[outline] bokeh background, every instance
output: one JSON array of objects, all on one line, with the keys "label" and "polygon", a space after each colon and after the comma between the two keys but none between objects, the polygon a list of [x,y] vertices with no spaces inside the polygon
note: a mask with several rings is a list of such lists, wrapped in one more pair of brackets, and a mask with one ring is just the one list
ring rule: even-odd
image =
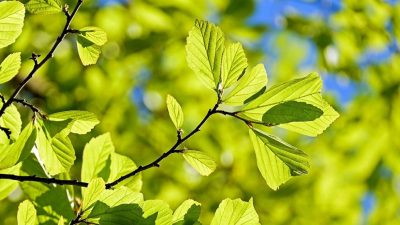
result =
[{"label": "bokeh background", "polygon": [[[252,197],[262,224],[391,224],[400,224],[400,1],[392,0],[219,0],[87,0],[73,22],[73,29],[95,24],[107,32],[109,40],[97,65],[84,68],[80,63],[72,36],[63,42],[50,62],[42,69],[23,91],[22,96],[34,103],[48,113],[72,109],[86,110],[96,113],[102,123],[88,135],[72,137],[78,157],[72,170],[73,176],[79,178],[80,161],[84,144],[93,136],[106,132],[111,133],[117,151],[129,156],[138,164],[148,163],[168,149],[175,141],[175,129],[169,119],[165,104],[166,94],[172,94],[181,104],[186,117],[184,128],[188,133],[198,123],[215,101],[214,94],[200,83],[186,64],[184,48],[187,34],[196,18],[206,19],[219,25],[229,39],[243,43],[251,65],[265,63],[269,79],[268,86],[316,71],[321,74],[324,82],[323,94],[342,116],[323,134],[314,139],[277,129],[269,130],[311,155],[311,174],[291,179],[276,192],[269,189],[258,171],[246,127],[238,121],[220,116],[213,117],[199,134],[189,140],[187,147],[206,152],[218,162],[218,169],[208,177],[202,177],[189,167],[179,155],[173,156],[162,162],[160,168],[143,172],[143,192],[146,199],[163,199],[174,209],[188,197],[202,203],[201,221],[207,225],[220,201],[227,197],[247,200]],[[9,52],[22,51],[24,61],[20,75],[6,86],[0,86],[1,93],[9,94],[33,66],[29,58],[32,52],[45,54],[63,26],[64,19],[62,15],[27,15],[23,32],[14,45],[0,50],[0,58],[4,58]],[[16,224],[17,205],[25,197],[19,190],[0,202],[0,224]],[[21,108],[27,121],[31,112]],[[72,6],[75,1],[65,1]]]}]

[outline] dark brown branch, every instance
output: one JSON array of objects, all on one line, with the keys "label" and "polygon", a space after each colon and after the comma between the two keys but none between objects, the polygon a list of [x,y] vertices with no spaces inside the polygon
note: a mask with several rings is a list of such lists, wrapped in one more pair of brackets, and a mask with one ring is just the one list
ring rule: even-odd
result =
[{"label": "dark brown branch", "polygon": [[[149,169],[153,167],[160,167],[159,163],[170,155],[176,153],[183,153],[185,149],[178,149],[179,146],[195,134],[200,131],[200,129],[209,118],[212,115],[218,112],[217,107],[218,109],[219,103],[218,103],[211,109],[210,109],[206,115],[201,121],[189,134],[184,137],[179,138],[179,135],[175,144],[166,152],[152,162],[144,166],[140,166],[131,172],[121,177],[116,180],[106,184],[106,188],[109,189],[113,187],[123,181],[145,170]],[[22,176],[6,174],[0,174],[0,179],[7,179],[19,181],[23,182],[25,181],[29,181],[45,183],[49,184],[70,185],[83,187],[87,187],[89,183],[76,180],[64,180],[53,178],[48,178],[38,177],[34,175],[28,176]]]},{"label": "dark brown branch", "polygon": [[87,187],[88,185],[88,183],[79,181],[77,180],[65,180],[53,178],[50,178],[38,177],[34,175],[28,176],[23,176],[8,174],[0,174],[0,179],[5,179],[14,180],[22,182],[28,181],[39,182],[49,184],[69,185],[71,185],[83,187]]},{"label": "dark brown branch", "polygon": [[19,103],[25,107],[29,108],[35,115],[37,113],[40,117],[45,118],[46,118],[46,115],[40,111],[40,109],[22,99],[15,98],[14,101],[14,102]]},{"label": "dark brown branch", "polygon": [[66,21],[65,25],[61,34],[56,40],[54,44],[46,56],[39,62],[37,61],[37,57],[33,57],[34,62],[35,62],[33,67],[31,71],[28,75],[18,86],[11,95],[9,99],[3,104],[0,110],[0,117],[2,117],[5,111],[15,100],[17,96],[24,87],[30,80],[39,69],[51,58],[52,58],[55,51],[59,45],[68,33],[69,33],[70,25],[76,13],[82,4],[84,0],[78,0],[78,1],[74,9],[70,15],[68,11],[69,10],[65,9],[64,8],[64,12],[66,15]]},{"label": "dark brown branch", "polygon": [[124,180],[125,180],[145,170],[149,169],[153,167],[159,167],[159,163],[170,155],[174,153],[181,153],[184,151],[176,149],[180,146],[180,145],[188,139],[195,134],[200,131],[200,129],[203,125],[209,118],[210,116],[214,114],[218,111],[217,109],[219,105],[219,103],[217,103],[213,108],[209,110],[205,117],[202,120],[189,134],[182,138],[178,137],[176,142],[168,151],[164,153],[158,158],[152,162],[148,164],[143,166],[139,166],[138,168],[131,172],[123,176],[112,182],[106,184],[107,189],[111,188]]}]

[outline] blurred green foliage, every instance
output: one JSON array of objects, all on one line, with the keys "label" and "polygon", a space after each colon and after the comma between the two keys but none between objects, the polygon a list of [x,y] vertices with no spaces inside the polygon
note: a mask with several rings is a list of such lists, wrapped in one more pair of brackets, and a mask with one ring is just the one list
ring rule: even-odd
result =
[{"label": "blurred green foliage", "polygon": [[[55,53],[55,58],[45,65],[23,91],[22,96],[49,113],[71,109],[87,110],[96,113],[101,122],[91,135],[72,136],[78,160],[82,159],[82,151],[85,143],[96,134],[110,132],[117,152],[127,155],[138,164],[150,162],[169,148],[175,141],[175,129],[168,117],[165,101],[167,94],[175,96],[182,106],[186,120],[183,130],[190,130],[198,123],[215,101],[213,93],[205,88],[188,67],[185,60],[185,39],[196,18],[206,18],[218,23],[229,38],[243,42],[250,62],[265,61],[271,84],[314,71],[329,73],[362,86],[349,104],[342,105],[331,96],[331,103],[339,110],[341,117],[323,134],[316,138],[305,138],[293,133],[274,129],[279,135],[307,152],[311,159],[311,173],[291,180],[277,191],[268,189],[255,164],[255,157],[246,130],[240,122],[227,118],[212,118],[200,133],[189,141],[189,148],[205,151],[218,162],[217,170],[208,177],[201,177],[188,166],[181,157],[173,156],[162,162],[161,169],[148,170],[143,175],[143,192],[146,199],[163,199],[174,209],[186,199],[191,198],[202,203],[201,219],[207,225],[220,201],[226,198],[253,199],[262,224],[400,224],[400,116],[400,60],[399,47],[385,60],[360,65],[360,60],[366,51],[379,51],[394,43],[400,43],[400,3],[389,4],[383,1],[366,0],[362,1],[342,0],[342,8],[324,20],[318,16],[286,15],[283,19],[283,28],[277,31],[273,44],[276,56],[264,55],[261,38],[270,31],[270,26],[252,25],[247,22],[255,10],[256,2],[243,0],[190,1],[178,0],[135,0],[131,2],[100,7],[97,2],[87,0],[71,26],[77,29],[91,25],[105,29],[109,40],[102,49],[103,53],[96,66],[82,67],[73,40],[64,41]],[[27,15],[23,31],[16,44],[0,50],[0,59],[12,52],[21,51],[23,60],[20,76],[0,89],[4,94],[10,93],[29,71],[33,63],[28,59],[32,53],[46,53],[64,24],[64,15]],[[0,204],[0,224],[16,224],[17,204],[24,199],[17,190]],[[306,70],[299,65],[308,53],[305,39],[316,46],[316,64]],[[71,170],[79,178],[79,160]],[[29,119],[29,111],[25,110],[25,120]],[[75,1],[66,1],[72,5]]]}]

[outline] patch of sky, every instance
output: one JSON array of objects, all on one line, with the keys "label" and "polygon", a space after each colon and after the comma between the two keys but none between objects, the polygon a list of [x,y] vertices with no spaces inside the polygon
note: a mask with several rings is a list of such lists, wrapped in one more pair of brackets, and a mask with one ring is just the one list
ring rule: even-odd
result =
[{"label": "patch of sky", "polygon": [[361,224],[364,225],[368,224],[368,219],[370,214],[373,212],[375,204],[376,204],[376,198],[373,192],[367,191],[369,192],[365,192],[363,197],[361,201],[362,210],[361,213]]},{"label": "patch of sky", "polygon": [[146,106],[144,101],[145,97],[145,87],[147,83],[151,76],[151,72],[146,68],[142,68],[136,76],[135,79],[135,83],[136,85],[132,88],[130,96],[131,100],[137,108],[139,116],[138,118],[144,122],[148,121],[149,118],[151,113],[149,109]]},{"label": "patch of sky", "polygon": [[100,7],[104,7],[114,5],[123,5],[133,2],[133,0],[98,0],[98,4]]}]

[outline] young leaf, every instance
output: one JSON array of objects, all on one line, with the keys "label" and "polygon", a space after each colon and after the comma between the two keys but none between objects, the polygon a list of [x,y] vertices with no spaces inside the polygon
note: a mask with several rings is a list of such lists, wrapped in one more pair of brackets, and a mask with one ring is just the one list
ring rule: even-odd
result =
[{"label": "young leaf", "polygon": [[191,199],[187,199],[189,200],[186,200],[177,208],[173,214],[172,223],[174,225],[194,224],[197,222],[200,215],[201,207],[200,209],[201,204]]},{"label": "young leaf", "polygon": [[81,36],[77,36],[77,44],[78,54],[80,58],[83,65],[85,66],[89,65],[96,64],[101,52],[101,50],[100,46],[99,46],[85,38]]},{"label": "young leaf", "polygon": [[63,216],[61,216],[57,224],[58,225],[65,225],[66,222]]},{"label": "young leaf", "polygon": [[[11,141],[15,141],[18,139],[21,129],[22,123],[20,115],[17,109],[14,105],[10,105],[5,111],[5,112],[1,118],[0,116],[0,126],[3,127],[8,128],[11,132]],[[7,137],[3,131],[0,131],[0,139],[1,143],[8,143],[9,141]],[[0,108],[3,104],[0,100]]]},{"label": "young leaf", "polygon": [[170,117],[177,130],[181,129],[184,119],[183,113],[182,109],[180,105],[173,96],[169,95],[167,95],[166,103],[169,114]]},{"label": "young leaf", "polygon": [[[110,174],[107,182],[111,182],[115,180],[137,168],[136,164],[128,157],[121,155],[117,153],[111,153],[111,157]],[[119,183],[116,187],[123,186],[125,186],[129,188],[134,191],[138,192],[141,190],[142,184],[141,178],[141,174],[140,173],[123,181]]]},{"label": "young leaf", "polygon": [[61,3],[57,0],[30,0],[26,5],[27,10],[30,12],[34,14],[52,14],[62,12],[62,8]]},{"label": "young leaf", "polygon": [[[0,200],[2,200],[5,198],[12,192],[16,189],[18,185],[18,181],[10,180],[0,180]],[[21,164],[18,164],[14,166],[6,169],[0,170],[0,173],[5,174],[21,175],[19,174],[20,172]],[[3,150],[1,147],[0,148],[0,150]]]},{"label": "young leaf", "polygon": [[196,20],[195,25],[189,33],[187,40],[186,51],[187,56],[186,57],[189,66],[195,73],[205,84],[208,87],[212,89],[217,89],[218,84],[220,80],[220,74],[222,57],[224,49],[224,37],[223,33],[220,28],[206,21],[200,21]]},{"label": "young leaf", "polygon": [[187,163],[188,163],[199,173],[204,176],[207,176],[211,174],[216,168],[216,164],[213,159],[212,159],[201,151],[189,150],[185,150],[183,154],[183,156]]},{"label": "young leaf", "polygon": [[292,101],[288,101],[283,103],[276,105],[271,108],[263,115],[262,120],[263,122],[273,124],[281,124],[293,122],[297,122],[312,121],[318,118],[323,114],[322,110],[312,105],[302,102]]},{"label": "young leaf", "polygon": [[249,132],[251,140],[253,144],[257,160],[257,165],[263,177],[271,188],[275,190],[282,184],[286,182],[292,176],[294,176],[308,173],[309,165],[307,155],[303,152],[295,147],[288,144],[278,138],[256,129],[251,129]]},{"label": "young leaf", "polygon": [[91,208],[92,208],[96,201],[98,201],[101,195],[105,189],[105,183],[103,179],[101,178],[94,178],[89,184],[87,188],[83,188],[82,194],[83,198],[82,205],[82,211],[84,212]]},{"label": "young leaf", "polygon": [[37,135],[36,144],[40,157],[44,164],[48,173],[51,175],[55,175],[61,173],[68,172],[70,168],[73,164],[76,158],[74,149],[68,137],[61,133],[56,134],[55,136],[51,138],[47,136],[44,126],[37,125]]},{"label": "young leaf", "polygon": [[104,179],[108,178],[109,174],[105,174],[105,176],[100,176],[101,172],[105,170],[107,166],[107,162],[111,153],[114,152],[114,147],[109,133],[106,133],[90,140],[85,146],[83,153],[81,176],[82,181],[88,182],[97,177],[101,177]]},{"label": "young leaf", "polygon": [[10,80],[15,76],[17,75],[21,65],[21,61],[20,52],[16,52],[18,53],[14,53],[7,56],[0,65],[0,84],[3,83],[4,83]]},{"label": "young leaf", "polygon": [[222,100],[225,104],[234,105],[243,105],[244,102],[265,87],[267,83],[267,74],[263,64],[258,64],[253,68],[245,73],[234,86],[224,91],[222,98]]},{"label": "young leaf", "polygon": [[142,202],[139,204],[143,210],[143,217],[146,218],[150,217],[154,215],[157,215],[155,222],[155,225],[171,225],[172,223],[172,211],[169,207],[168,204],[163,201],[159,200],[149,200]]},{"label": "young leaf", "polygon": [[36,135],[36,133],[31,122],[24,129],[21,133],[16,142],[4,149],[0,155],[0,169],[8,168],[9,167],[13,166],[19,162],[23,160],[28,156],[32,149],[35,141]]},{"label": "young leaf", "polygon": [[36,210],[34,206],[29,200],[26,200],[19,204],[17,216],[18,225],[36,225],[38,224],[37,219]]},{"label": "young leaf", "polygon": [[89,112],[85,111],[71,110],[72,111],[67,111],[55,113],[50,115],[48,115],[48,119],[52,121],[64,121],[70,119],[71,119],[71,121],[68,126],[70,131],[70,132],[78,134],[85,134],[94,128],[99,122],[99,121],[94,113]]},{"label": "young leaf", "polygon": [[5,47],[15,42],[16,38],[21,34],[23,25],[24,23],[25,9],[23,4],[17,1],[2,1],[0,4],[0,48]]},{"label": "young leaf", "polygon": [[224,89],[229,87],[236,82],[247,66],[247,59],[241,44],[240,43],[236,43],[234,44],[230,44],[226,49],[224,53],[222,58],[221,81],[222,86]]},{"label": "young leaf", "polygon": [[293,122],[280,125],[281,127],[310,136],[315,136],[321,133],[339,116],[338,113],[323,100],[320,93],[322,86],[322,82],[318,74],[313,73],[305,77],[297,79],[274,86],[254,100],[245,105],[241,111],[244,115],[254,120],[261,121],[264,114],[273,107],[279,104],[291,101],[302,102],[312,105],[322,110],[323,112],[322,116],[312,121],[307,121]]},{"label": "young leaf", "polygon": [[245,202],[239,199],[232,200],[230,199],[224,199],[220,204],[216,211],[214,217],[211,222],[211,225],[260,225],[259,220],[257,213],[254,208],[252,199],[249,200],[249,202]]},{"label": "young leaf", "polygon": [[101,29],[97,27],[92,27],[92,26],[90,27],[85,27],[79,30],[79,36],[80,36],[93,43],[96,45],[100,46],[104,45],[107,41],[107,36],[106,32]]}]

